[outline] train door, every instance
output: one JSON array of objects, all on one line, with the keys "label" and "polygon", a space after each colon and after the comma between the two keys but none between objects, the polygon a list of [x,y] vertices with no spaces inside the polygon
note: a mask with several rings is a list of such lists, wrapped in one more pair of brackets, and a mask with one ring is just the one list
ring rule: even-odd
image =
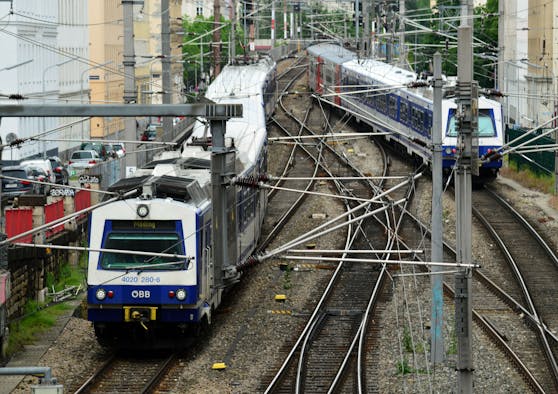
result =
[{"label": "train door", "polygon": [[315,87],[316,93],[321,94],[323,93],[323,85],[322,74],[323,64],[324,62],[322,58],[318,56],[316,60],[317,60],[316,69],[316,85]]},{"label": "train door", "polygon": [[202,236],[201,243],[201,259],[202,259],[200,268],[202,273],[200,286],[201,284],[200,292],[207,301],[212,297],[212,292],[214,285],[214,265],[211,244],[211,220],[204,216],[203,223],[203,231],[201,231]]},{"label": "train door", "polygon": [[341,64],[340,66],[339,64],[335,66],[335,73],[334,84],[336,85],[334,91],[339,94],[338,95],[334,96],[334,103],[338,105],[342,104],[341,103],[341,99],[339,93],[341,92],[341,83],[342,85],[341,78]]}]

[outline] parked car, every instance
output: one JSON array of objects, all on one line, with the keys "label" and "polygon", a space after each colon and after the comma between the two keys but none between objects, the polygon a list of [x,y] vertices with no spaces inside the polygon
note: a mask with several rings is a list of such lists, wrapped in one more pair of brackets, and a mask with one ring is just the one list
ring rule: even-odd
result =
[{"label": "parked car", "polygon": [[98,154],[95,150],[78,150],[73,152],[68,163],[69,167],[73,170],[82,170],[86,168],[90,168],[102,161],[101,157]]},{"label": "parked car", "polygon": [[46,159],[34,159],[32,160],[25,160],[21,162],[20,161],[20,165],[26,167],[31,166],[36,167],[40,167],[44,169],[48,177],[48,178],[47,182],[54,183],[56,182],[56,177],[52,166],[50,160]]},{"label": "parked car", "polygon": [[105,148],[106,154],[106,158],[116,158],[118,157],[113,144],[111,143],[103,143],[103,147]]},{"label": "parked car", "polygon": [[65,166],[62,162],[59,157],[54,156],[48,158],[51,163],[56,179],[55,183],[63,185],[68,185],[69,181],[69,174]]},{"label": "parked car", "polygon": [[32,191],[33,187],[32,183],[28,181],[28,169],[22,166],[7,166],[2,168],[2,175],[17,178],[18,180],[2,178],[2,201],[12,202],[15,197]]},{"label": "parked car", "polygon": [[141,136],[141,141],[152,141],[156,140],[157,135],[157,131],[148,129],[149,130],[145,130],[143,134]]},{"label": "parked car", "polygon": [[106,160],[107,156],[107,153],[106,148],[103,144],[105,143],[103,142],[85,142],[80,145],[80,150],[92,150],[96,151],[98,155],[102,160]]},{"label": "parked car", "polygon": [[[28,179],[30,179],[41,182],[49,182],[48,175],[44,169],[39,166],[30,165],[26,167],[27,171],[27,175]],[[33,183],[32,186],[33,193],[38,194],[45,194],[49,192],[52,187],[49,185]]]},{"label": "parked car", "polygon": [[113,146],[117,155],[118,158],[120,158],[124,157],[126,152],[124,143],[118,142],[117,143],[113,143]]}]

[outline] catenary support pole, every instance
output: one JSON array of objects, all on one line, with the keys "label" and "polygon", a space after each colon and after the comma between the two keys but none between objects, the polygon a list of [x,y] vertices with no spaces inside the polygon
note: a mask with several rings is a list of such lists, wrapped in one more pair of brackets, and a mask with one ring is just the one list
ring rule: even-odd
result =
[{"label": "catenary support pole", "polygon": [[[459,126],[457,146],[459,151],[455,179],[456,219],[456,237],[457,263],[467,264],[472,262],[472,172],[478,173],[478,153],[472,148],[479,145],[474,143],[474,135],[477,131],[478,114],[476,86],[473,80],[473,68],[472,27],[467,23],[470,18],[464,17],[461,22],[465,22],[458,30],[458,99],[457,122]],[[473,379],[472,336],[472,269],[460,269],[455,276],[455,330],[457,338],[458,352],[457,366],[458,378],[458,393],[472,393]]]},{"label": "catenary support pole", "polygon": [[[431,260],[434,262],[442,262],[443,257],[442,188],[443,184],[442,163],[442,84],[441,61],[441,54],[436,52],[433,59],[434,65],[433,114],[432,141],[432,203],[431,246]],[[432,297],[431,316],[431,364],[442,364],[444,357],[443,328],[443,290],[442,285],[443,279],[443,275],[434,273],[443,269],[439,267],[432,267],[433,274],[431,277]]]},{"label": "catenary support pole", "polygon": [[[163,89],[162,100],[162,104],[172,104],[171,72],[171,59],[170,36],[170,9],[169,0],[161,0],[161,50],[162,57],[161,61],[162,71],[162,91]],[[172,134],[173,118],[168,116],[162,118],[163,134],[163,140],[169,140]]]},{"label": "catenary support pole", "polygon": [[[135,84],[135,61],[133,17],[133,6],[136,4],[143,4],[143,1],[135,0],[122,0],[124,31],[123,65],[124,67],[124,95],[123,100],[125,104],[130,104],[137,103],[137,90]],[[137,140],[136,119],[132,117],[125,118],[125,126],[124,139],[129,140]],[[127,154],[125,157],[126,168],[133,168],[137,166],[137,154]],[[127,148],[131,152],[137,151],[137,144],[132,144]]]}]

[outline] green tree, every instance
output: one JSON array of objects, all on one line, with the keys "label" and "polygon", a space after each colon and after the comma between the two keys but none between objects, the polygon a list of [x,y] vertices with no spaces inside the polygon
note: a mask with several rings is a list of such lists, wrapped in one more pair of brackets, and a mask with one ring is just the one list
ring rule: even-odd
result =
[{"label": "green tree", "polygon": [[[184,34],[182,48],[184,64],[184,82],[186,87],[192,89],[198,86],[203,77],[205,77],[204,82],[209,84],[209,72],[212,68],[213,62],[213,56],[211,42],[213,38],[212,31],[214,27],[213,17],[204,18],[203,16],[198,16],[194,19],[184,16],[183,21]],[[231,29],[231,22],[226,20],[221,16],[220,23],[225,24],[221,31],[221,42],[220,47],[222,55],[221,58],[221,66],[225,65],[229,60],[227,55],[230,45],[229,40]],[[237,54],[242,54],[241,38],[243,33],[237,26],[236,37],[234,41]]]}]

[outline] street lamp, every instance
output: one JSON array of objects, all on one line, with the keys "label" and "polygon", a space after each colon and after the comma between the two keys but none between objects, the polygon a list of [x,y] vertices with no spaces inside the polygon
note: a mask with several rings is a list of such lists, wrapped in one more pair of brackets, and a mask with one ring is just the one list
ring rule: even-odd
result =
[{"label": "street lamp", "polygon": [[[112,59],[110,61],[100,64],[91,67],[86,69],[81,73],[80,84],[80,103],[84,104],[83,103],[83,82],[85,73],[91,70],[98,68],[103,67],[109,64],[113,63]],[[81,131],[82,137],[81,135],[82,140],[85,139],[84,134],[84,122],[82,122],[81,125]]]},{"label": "street lamp", "polygon": [[[46,67],[43,71],[42,82],[42,98],[43,104],[45,101],[45,96],[46,92],[45,85],[45,80],[46,72],[51,69],[57,67],[59,67],[70,62],[74,60],[75,59],[68,59],[68,60]],[[44,133],[46,132],[45,117],[42,117],[42,124],[43,152],[43,158],[46,159],[46,140],[44,137]]]}]

